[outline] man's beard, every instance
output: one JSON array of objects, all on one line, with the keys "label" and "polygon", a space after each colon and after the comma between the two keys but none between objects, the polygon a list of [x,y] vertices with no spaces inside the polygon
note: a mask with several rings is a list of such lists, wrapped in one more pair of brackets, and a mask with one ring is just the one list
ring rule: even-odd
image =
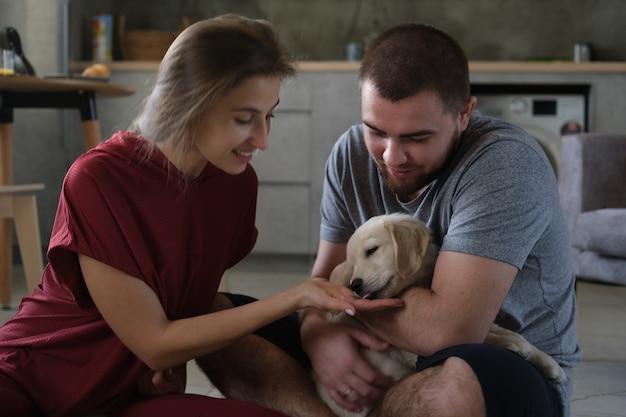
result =
[{"label": "man's beard", "polygon": [[411,201],[419,195],[420,191],[430,183],[436,176],[436,174],[430,175],[421,175],[408,181],[391,182],[391,178],[385,166],[386,165],[378,164],[379,171],[384,183],[385,187],[395,194],[396,194],[400,201],[405,202]]},{"label": "man's beard", "polygon": [[384,184],[387,189],[396,194],[399,200],[403,202],[408,202],[418,197],[424,188],[428,186],[432,181],[436,179],[445,168],[457,149],[460,142],[460,135],[458,130],[454,130],[453,137],[450,143],[450,147],[444,163],[430,172],[424,172],[410,179],[391,182],[391,176],[387,170],[386,166],[383,161],[375,161]]}]

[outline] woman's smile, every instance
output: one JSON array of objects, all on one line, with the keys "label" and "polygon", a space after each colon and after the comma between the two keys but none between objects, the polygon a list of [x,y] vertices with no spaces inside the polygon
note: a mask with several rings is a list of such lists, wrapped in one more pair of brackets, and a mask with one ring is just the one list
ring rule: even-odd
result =
[{"label": "woman's smile", "polygon": [[238,159],[242,162],[247,163],[258,153],[258,148],[252,151],[245,151],[234,149],[233,152]]}]

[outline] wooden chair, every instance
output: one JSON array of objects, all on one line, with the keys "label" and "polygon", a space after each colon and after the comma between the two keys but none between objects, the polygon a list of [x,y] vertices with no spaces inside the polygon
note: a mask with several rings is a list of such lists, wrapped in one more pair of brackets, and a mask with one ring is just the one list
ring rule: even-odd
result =
[{"label": "wooden chair", "polygon": [[[12,232],[12,224],[10,219],[13,219],[26,280],[27,290],[29,294],[40,281],[43,270],[42,248],[35,195],[31,192],[44,189],[44,184],[26,184],[24,185],[0,185],[0,221],[0,225],[10,237]],[[3,298],[0,302],[4,307],[10,303],[11,287],[11,274],[2,275],[2,281],[9,281],[0,283],[0,287]],[[11,265],[13,259],[5,259],[11,252],[6,250],[0,250],[0,267],[5,268]]]}]

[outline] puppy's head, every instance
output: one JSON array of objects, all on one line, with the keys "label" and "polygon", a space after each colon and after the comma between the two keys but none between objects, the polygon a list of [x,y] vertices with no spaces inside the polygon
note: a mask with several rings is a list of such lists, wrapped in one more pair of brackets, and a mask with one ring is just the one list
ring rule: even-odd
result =
[{"label": "puppy's head", "polygon": [[425,276],[430,277],[432,272],[420,273],[422,267],[432,268],[432,260],[426,259],[429,255],[430,230],[421,222],[409,215],[396,213],[388,215],[377,216],[370,219],[358,228],[348,242],[347,247],[347,258],[339,282],[350,287],[355,292],[362,297],[375,298],[383,298],[396,296],[404,289],[412,285],[428,285],[430,282],[416,282]]}]

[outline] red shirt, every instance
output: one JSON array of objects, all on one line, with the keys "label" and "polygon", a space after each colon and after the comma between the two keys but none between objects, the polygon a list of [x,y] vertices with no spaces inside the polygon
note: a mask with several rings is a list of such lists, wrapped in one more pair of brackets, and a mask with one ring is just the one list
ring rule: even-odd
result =
[{"label": "red shirt", "polygon": [[79,157],[69,170],[64,181],[48,251],[49,263],[46,267],[41,282],[32,295],[23,299],[16,316],[0,328],[0,369],[22,384],[46,414],[52,416],[102,411],[135,394],[137,377],[147,368],[112,332],[94,305],[84,283],[76,254],[81,253],[121,270],[145,282],[157,295],[169,319],[178,319],[208,313],[224,271],[245,257],[253,247],[257,233],[254,225],[258,180],[251,165],[240,175],[227,174],[208,163],[199,177],[188,182],[182,179],[178,170],[157,150],[147,154],[144,140],[131,133],[120,132],[94,149]]}]

